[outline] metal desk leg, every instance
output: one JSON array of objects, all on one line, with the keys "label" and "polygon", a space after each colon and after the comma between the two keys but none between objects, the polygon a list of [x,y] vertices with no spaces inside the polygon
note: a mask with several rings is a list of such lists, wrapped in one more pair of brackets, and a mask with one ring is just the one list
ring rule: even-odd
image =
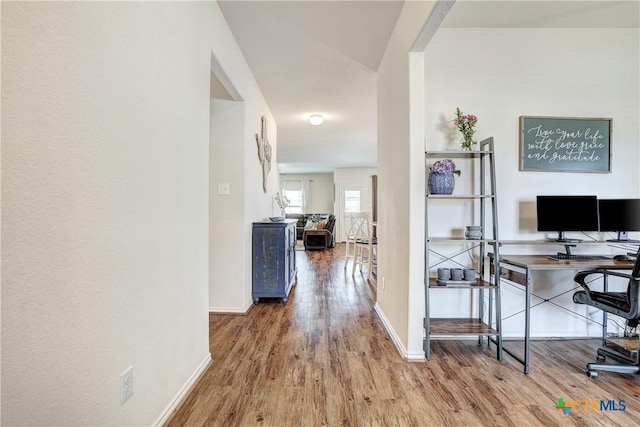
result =
[{"label": "metal desk leg", "polygon": [[530,341],[530,314],[531,292],[531,272],[528,267],[526,270],[526,278],[525,301],[525,323],[524,364],[524,373],[527,374],[529,373]]},{"label": "metal desk leg", "polygon": [[[603,310],[603,317],[602,338],[602,346],[606,346],[607,326],[607,312]],[[608,290],[608,276],[604,274],[603,279],[603,292],[607,292]]]},{"label": "metal desk leg", "polygon": [[[529,346],[531,339],[531,335],[530,331],[531,327],[531,284],[532,280],[531,276],[532,270],[526,267],[524,277],[524,283],[516,282],[524,286],[525,303],[524,312],[524,358],[521,357],[503,345],[500,346],[502,350],[522,364],[525,375],[529,373]],[[498,317],[503,314],[497,312]],[[494,343],[499,344],[497,339]],[[507,280],[512,280],[511,278],[507,277]],[[502,275],[504,270],[500,270]],[[498,309],[500,306],[498,303]]]}]

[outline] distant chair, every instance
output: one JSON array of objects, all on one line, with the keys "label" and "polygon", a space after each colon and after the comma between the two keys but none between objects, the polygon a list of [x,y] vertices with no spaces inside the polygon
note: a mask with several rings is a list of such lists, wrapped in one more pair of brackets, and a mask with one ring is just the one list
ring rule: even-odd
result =
[{"label": "distant chair", "polygon": [[377,271],[377,254],[378,256],[377,247],[377,222],[372,222],[370,225],[370,233],[369,252],[370,256],[368,259],[368,269],[367,278],[371,280],[372,273],[374,269]]},{"label": "distant chair", "polygon": [[358,266],[361,273],[363,264],[367,263],[367,279],[371,279],[371,273],[377,251],[377,238],[374,237],[373,228],[370,223],[367,215],[366,223],[364,225],[364,229],[366,233],[355,239],[354,256],[354,260],[352,270],[352,275],[355,275],[356,266]]},{"label": "distant chair", "polygon": [[345,212],[344,217],[345,222],[344,227],[346,234],[345,262],[344,266],[345,270],[351,257],[354,261],[355,266],[356,244],[357,239],[368,238],[368,224],[369,212]]}]

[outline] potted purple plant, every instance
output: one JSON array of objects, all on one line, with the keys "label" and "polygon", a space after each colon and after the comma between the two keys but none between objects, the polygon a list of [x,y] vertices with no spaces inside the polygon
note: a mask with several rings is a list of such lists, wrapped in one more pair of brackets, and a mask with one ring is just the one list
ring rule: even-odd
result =
[{"label": "potted purple plant", "polygon": [[461,171],[456,169],[456,166],[453,160],[449,159],[443,159],[437,161],[431,166],[428,178],[428,186],[431,194],[435,194],[448,195],[452,194],[455,186],[455,179],[454,174],[460,176]]}]

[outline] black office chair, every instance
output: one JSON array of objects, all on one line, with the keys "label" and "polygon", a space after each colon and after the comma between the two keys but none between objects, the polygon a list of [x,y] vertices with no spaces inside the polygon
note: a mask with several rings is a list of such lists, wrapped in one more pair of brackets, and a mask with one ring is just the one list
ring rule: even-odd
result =
[{"label": "black office chair", "polygon": [[[615,270],[597,269],[578,272],[573,279],[585,290],[574,293],[573,298],[574,303],[590,305],[606,312],[625,318],[627,322],[625,332],[632,328],[636,328],[640,320],[640,249],[639,247],[631,274],[627,274]],[[625,357],[621,353],[612,351],[606,347],[602,347],[597,350],[597,361],[604,362],[607,357],[619,364],[587,363],[586,374],[590,377],[596,378],[598,370],[633,374],[640,372],[640,348],[636,348],[630,352],[631,356]],[[594,274],[600,274],[604,276],[612,276],[625,278],[629,280],[626,292],[600,292],[591,290],[586,282],[586,278]]]}]

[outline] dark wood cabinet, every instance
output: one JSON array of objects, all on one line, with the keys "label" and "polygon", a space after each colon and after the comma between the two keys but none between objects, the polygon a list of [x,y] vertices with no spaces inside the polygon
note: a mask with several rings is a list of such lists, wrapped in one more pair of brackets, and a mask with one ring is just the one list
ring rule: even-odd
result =
[{"label": "dark wood cabinet", "polygon": [[253,222],[252,241],[252,296],[254,304],[258,303],[260,298],[282,298],[282,303],[286,305],[291,287],[297,282],[296,254],[295,250],[296,242],[296,219],[287,219],[281,222]]}]

